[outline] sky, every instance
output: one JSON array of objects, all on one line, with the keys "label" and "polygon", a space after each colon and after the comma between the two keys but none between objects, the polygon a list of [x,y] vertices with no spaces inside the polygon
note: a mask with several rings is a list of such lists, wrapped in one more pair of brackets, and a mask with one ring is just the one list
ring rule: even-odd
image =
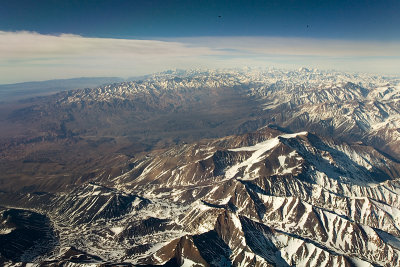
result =
[{"label": "sky", "polygon": [[296,68],[303,66],[313,68],[400,75],[400,0],[374,1],[342,1],[299,1],[295,0],[253,1],[206,1],[150,0],[138,1],[42,0],[0,0],[0,84],[28,81],[89,76],[107,76],[130,77],[177,68],[199,68],[268,67]]}]

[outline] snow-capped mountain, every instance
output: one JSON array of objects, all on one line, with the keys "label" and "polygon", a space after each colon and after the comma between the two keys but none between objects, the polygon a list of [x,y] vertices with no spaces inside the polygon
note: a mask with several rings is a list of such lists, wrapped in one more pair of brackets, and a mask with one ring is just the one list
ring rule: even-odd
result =
[{"label": "snow-capped mountain", "polygon": [[[400,83],[398,79],[367,75],[317,71],[303,68],[297,71],[268,70],[192,71],[159,73],[142,81],[119,83],[98,88],[64,92],[42,99],[34,105],[16,111],[9,116],[19,122],[25,122],[36,136],[14,138],[12,143],[3,144],[2,155],[10,166],[21,166],[21,174],[12,181],[2,182],[0,196],[1,209],[0,239],[6,239],[28,229],[34,229],[43,234],[38,243],[33,233],[22,243],[29,247],[29,254],[15,249],[11,258],[6,246],[0,246],[0,262],[5,265],[25,261],[47,264],[63,264],[76,266],[109,264],[183,266],[400,266],[400,102]],[[140,147],[132,141],[138,136],[149,138],[153,144]],[[17,184],[25,178],[27,165],[33,174],[23,187]],[[32,217],[37,219],[18,224],[18,219]],[[185,115],[194,116],[189,122],[179,121]],[[200,128],[209,135],[193,134]],[[55,172],[43,171],[45,166],[53,167]],[[49,241],[46,247],[42,241],[44,235]],[[191,124],[193,129],[177,129]],[[44,222],[41,228],[36,226],[39,219]],[[56,153],[62,144],[64,154]],[[75,167],[66,168],[65,161]],[[92,137],[101,133],[101,138]]]},{"label": "snow-capped mountain", "polygon": [[[80,122],[88,117],[104,127],[112,125],[109,121],[116,120],[120,124],[130,124],[132,116],[138,121],[146,121],[158,116],[162,113],[176,113],[185,112],[200,115],[195,109],[209,105],[210,110],[217,109],[214,113],[224,114],[224,102],[235,101],[239,98],[243,100],[239,105],[252,105],[252,109],[248,107],[244,108],[246,112],[239,109],[238,115],[242,120],[243,126],[253,124],[247,131],[251,131],[268,124],[275,124],[293,131],[308,130],[324,136],[334,136],[345,141],[362,141],[388,152],[399,154],[400,126],[400,79],[368,75],[317,71],[303,68],[298,71],[269,70],[265,71],[194,71],[162,73],[145,79],[147,80],[107,85],[99,88],[72,91],[56,94],[39,105],[33,106],[15,113],[14,118],[50,120],[48,124],[58,121],[66,122],[60,128],[64,135],[68,134],[68,124],[72,128],[69,134],[82,133]],[[240,132],[241,127],[236,125],[230,132]],[[98,113],[106,116],[106,120],[98,120]],[[236,112],[235,107],[228,106],[229,111]],[[222,121],[212,122],[216,125]],[[233,94],[236,98],[232,99]]]},{"label": "snow-capped mountain", "polygon": [[20,195],[13,200],[14,204],[35,208],[49,216],[58,235],[58,250],[49,261],[61,260],[63,249],[71,247],[97,257],[93,262],[128,262],[136,264],[194,263],[217,266],[223,265],[292,266],[327,266],[367,264],[389,266],[399,265],[399,218],[400,210],[398,177],[400,172],[400,163],[391,160],[371,147],[357,144],[350,145],[322,139],[315,135],[307,132],[288,134],[267,127],[255,133],[177,146],[165,151],[151,154],[132,160],[132,170],[111,179],[98,179],[96,184],[90,183],[65,193]]}]

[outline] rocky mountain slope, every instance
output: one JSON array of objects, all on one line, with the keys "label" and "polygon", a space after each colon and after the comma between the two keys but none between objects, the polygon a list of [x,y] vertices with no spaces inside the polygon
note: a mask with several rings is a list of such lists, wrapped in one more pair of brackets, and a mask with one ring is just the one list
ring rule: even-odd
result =
[{"label": "rocky mountain slope", "polygon": [[[244,71],[170,72],[156,75],[143,81],[115,84],[99,88],[65,92],[43,99],[38,103],[15,111],[8,116],[15,123],[25,123],[32,133],[28,142],[25,135],[3,144],[2,165],[5,170],[0,186],[1,221],[0,238],[6,240],[26,229],[33,229],[43,234],[37,235],[33,232],[15,247],[29,246],[30,255],[17,250],[10,254],[6,247],[0,247],[0,260],[3,265],[24,262],[78,266],[106,264],[184,266],[400,266],[400,150],[400,94],[399,79],[365,75],[331,73],[302,69],[295,72],[276,70],[262,71]],[[4,166],[22,166],[30,171],[29,181],[16,171],[11,175]],[[131,140],[138,136],[150,139],[145,147],[132,146]],[[178,120],[186,114],[194,117],[187,122]],[[193,135],[200,128],[208,134]],[[33,219],[19,223],[20,217]],[[67,148],[61,154],[54,149]],[[37,220],[44,222],[37,228]],[[162,122],[167,116],[171,121]]]},{"label": "rocky mountain slope", "polygon": [[243,133],[255,130],[268,124],[276,124],[294,131],[306,130],[316,132],[321,135],[339,137],[346,141],[353,140],[360,140],[398,155],[397,143],[400,137],[399,113],[400,79],[367,75],[316,71],[302,68],[298,71],[271,70],[267,71],[204,71],[170,72],[152,76],[142,81],[118,83],[92,89],[84,89],[59,93],[17,110],[8,116],[8,122],[23,123],[30,133],[20,133],[21,138],[13,138],[13,144],[23,143],[23,135],[36,135],[33,142],[76,137],[95,140],[87,141],[93,143],[118,142],[118,138],[141,137],[144,133],[154,140],[145,144],[151,146],[163,139],[155,133],[162,131],[174,139],[193,141],[201,137],[220,137],[234,133]]},{"label": "rocky mountain slope", "polygon": [[87,184],[65,193],[49,194],[21,194],[11,199],[14,204],[35,209],[49,216],[58,235],[58,245],[55,253],[46,260],[55,262],[62,261],[62,251],[70,247],[94,256],[89,262],[125,262],[135,264],[196,264],[200,266],[322,266],[360,266],[364,264],[387,266],[400,265],[399,185],[400,163],[392,160],[369,146],[357,144],[351,145],[321,138],[308,132],[288,134],[269,128],[265,128],[254,133],[177,146],[167,150],[132,160],[133,169],[112,179],[95,178],[96,182]]}]

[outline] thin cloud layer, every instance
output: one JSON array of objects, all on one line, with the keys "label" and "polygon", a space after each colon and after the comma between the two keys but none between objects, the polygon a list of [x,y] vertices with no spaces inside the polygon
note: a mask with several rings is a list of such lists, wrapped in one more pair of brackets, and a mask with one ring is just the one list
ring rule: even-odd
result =
[{"label": "thin cloud layer", "polygon": [[126,77],[156,72],[174,68],[216,68],[254,66],[264,66],[291,67],[305,66],[355,71],[365,71],[381,73],[399,73],[400,61],[400,43],[389,43],[289,38],[249,37],[209,37],[181,38],[158,40],[144,40],[97,38],[91,38],[68,34],[54,35],[45,35],[33,32],[0,32],[0,83],[7,83],[36,80],[89,76],[115,76]]},{"label": "thin cloud layer", "polygon": [[211,49],[200,47],[195,48],[186,46],[181,43],[169,41],[145,40],[135,40],[102,38],[87,38],[76,35],[62,34],[58,36],[50,35],[43,35],[32,32],[0,32],[0,50],[3,52],[1,58],[6,60],[9,59],[35,59],[59,57],[78,57],[82,56],[90,58],[93,57],[117,57],[122,55],[130,57],[130,56],[142,58],[145,57],[155,57],[196,56],[206,54],[216,54]]},{"label": "thin cloud layer", "polygon": [[186,67],[196,67],[196,61],[201,61],[202,56],[220,55],[221,52],[205,47],[198,46],[194,47],[179,42],[151,40],[135,40],[100,38],[88,38],[75,35],[64,34],[56,36],[52,35],[44,35],[32,32],[0,32],[0,73],[1,71],[0,83],[15,82],[33,80],[61,78],[84,76],[126,76],[140,75],[157,71],[161,71],[167,68]]},{"label": "thin cloud layer", "polygon": [[308,38],[293,38],[271,37],[195,37],[193,38],[185,38],[173,39],[176,41],[198,45],[203,45],[215,49],[219,49],[223,50],[227,48],[238,52],[271,55],[311,56],[342,57],[368,56],[381,57],[400,57],[400,43],[398,42],[359,41],[347,40],[322,39]]}]

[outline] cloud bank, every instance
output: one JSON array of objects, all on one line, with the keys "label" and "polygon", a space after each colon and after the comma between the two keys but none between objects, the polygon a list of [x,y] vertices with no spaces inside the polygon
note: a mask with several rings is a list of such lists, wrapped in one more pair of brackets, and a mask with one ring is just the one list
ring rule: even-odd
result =
[{"label": "cloud bank", "polygon": [[106,38],[91,38],[68,34],[54,35],[45,35],[33,32],[6,32],[0,31],[0,83],[9,83],[27,81],[89,76],[112,76],[127,77],[141,75],[176,68],[218,68],[252,66],[271,66],[291,68],[302,66],[350,71],[363,71],[388,74],[400,74],[400,42],[378,42],[292,38],[256,37],[215,37],[173,38],[158,40],[116,39]]}]

